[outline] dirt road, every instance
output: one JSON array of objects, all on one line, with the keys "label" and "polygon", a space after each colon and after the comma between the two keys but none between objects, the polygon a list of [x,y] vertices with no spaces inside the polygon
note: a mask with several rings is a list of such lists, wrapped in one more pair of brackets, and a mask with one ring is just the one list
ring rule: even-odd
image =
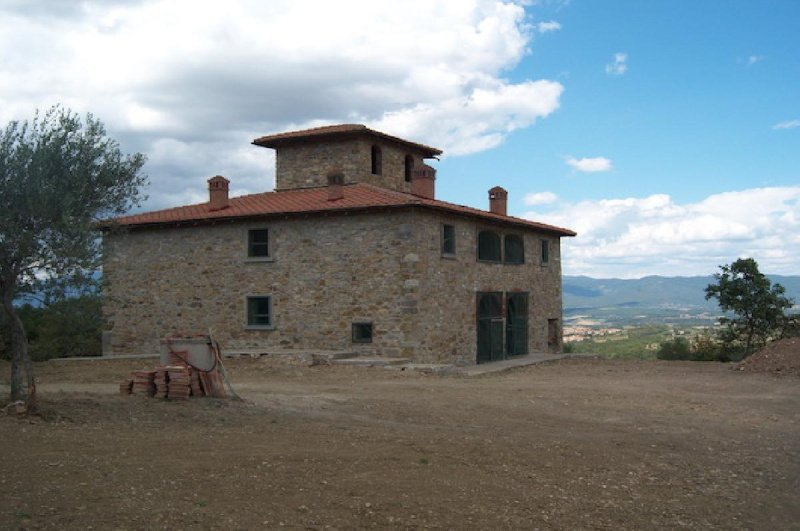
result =
[{"label": "dirt road", "polygon": [[[180,403],[116,395],[117,384],[131,369],[148,367],[152,361],[49,362],[38,365],[44,418],[0,417],[0,528],[125,529],[272,529],[424,528],[477,529],[630,529],[657,528],[800,529],[800,379],[731,371],[722,364],[680,362],[564,361],[475,378],[399,373],[376,368],[278,366],[263,360],[232,360],[226,365],[245,404],[204,399]],[[8,384],[8,364],[0,364],[0,383]]]}]

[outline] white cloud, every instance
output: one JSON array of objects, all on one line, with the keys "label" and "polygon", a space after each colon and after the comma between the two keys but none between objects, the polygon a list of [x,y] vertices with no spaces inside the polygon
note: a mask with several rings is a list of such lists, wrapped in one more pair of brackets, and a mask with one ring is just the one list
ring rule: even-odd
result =
[{"label": "white cloud", "polygon": [[747,66],[750,66],[765,59],[765,57],[760,55],[750,55],[747,60]]},{"label": "white cloud", "polygon": [[523,200],[525,205],[530,206],[540,205],[547,204],[552,204],[558,200],[558,196],[551,192],[540,192],[536,193],[530,193],[525,195]]},{"label": "white cloud", "polygon": [[607,74],[614,75],[620,75],[624,74],[627,70],[627,60],[628,56],[627,53],[618,52],[614,54],[613,61],[605,66],[605,70]]},{"label": "white cloud", "polygon": [[563,239],[563,266],[565,274],[584,274],[597,277],[615,277],[628,278],[654,274],[667,275],[702,275],[716,272],[718,266],[744,256],[756,258],[763,271],[775,274],[794,274],[800,259],[800,187],[770,187],[715,194],[695,203],[677,204],[669,195],[659,194],[643,198],[611,199],[562,204],[557,211],[549,213],[528,212],[524,217],[571,228],[579,233],[577,237]]},{"label": "white cloud", "polygon": [[33,110],[60,102],[78,112],[94,112],[127,149],[149,153],[148,171],[152,179],[150,207],[163,206],[201,179],[230,169],[233,189],[265,190],[273,186],[269,151],[249,146],[249,139],[272,132],[338,122],[359,122],[444,149],[447,156],[470,153],[498,146],[511,131],[529,126],[558,108],[563,86],[555,81],[530,79],[513,82],[503,76],[529,52],[532,34],[538,28],[527,20],[523,0],[457,2],[409,0],[402,9],[387,9],[385,3],[354,0],[327,2],[304,0],[232,0],[226,3],[185,0],[89,0],[81,2],[14,2],[0,6],[0,123],[32,116]]},{"label": "white cloud", "polygon": [[561,29],[561,24],[556,21],[548,21],[546,22],[539,22],[536,26],[538,33],[545,33]]},{"label": "white cloud", "polygon": [[581,172],[601,172],[610,171],[612,168],[612,164],[611,160],[604,157],[584,158],[579,159],[572,157],[566,157],[565,161],[568,165]]},{"label": "white cloud", "polygon": [[772,128],[773,130],[790,129],[800,127],[800,120],[790,120],[775,124]]}]

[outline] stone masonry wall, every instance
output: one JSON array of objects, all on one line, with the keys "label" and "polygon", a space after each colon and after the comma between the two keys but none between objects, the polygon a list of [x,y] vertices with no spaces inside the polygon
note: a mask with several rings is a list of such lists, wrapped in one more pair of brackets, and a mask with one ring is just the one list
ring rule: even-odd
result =
[{"label": "stone masonry wall", "polygon": [[[104,239],[104,313],[107,329],[104,337],[105,355],[157,353],[160,336],[183,333],[206,333],[210,328],[226,350],[254,347],[348,350],[392,356],[409,355],[418,303],[408,297],[409,286],[419,284],[420,264],[416,256],[411,212],[375,214],[211,225],[192,227],[149,229],[107,235]],[[247,295],[272,295],[274,330],[249,330],[245,328]],[[246,258],[247,229],[268,227],[272,261],[253,261]],[[351,323],[359,321],[373,322],[374,339],[372,344],[352,344]]]},{"label": "stone masonry wall", "polygon": [[[529,293],[529,309],[528,352],[544,352],[554,349],[548,345],[548,319],[558,319],[559,331],[556,349],[560,351],[562,312],[560,249],[559,238],[540,233],[438,214],[421,212],[416,216],[414,225],[417,235],[422,272],[418,289],[424,297],[420,304],[419,325],[419,348],[416,356],[419,361],[436,362],[475,363],[477,348],[476,302],[477,292],[490,291],[523,291]],[[483,229],[493,229],[502,236],[511,233],[522,235],[524,239],[525,263],[517,265],[477,261],[477,232]],[[454,257],[444,257],[441,253],[441,227],[443,223],[454,225],[456,233],[456,253]],[[550,241],[550,257],[547,265],[540,264],[542,238]]]},{"label": "stone masonry wall", "polygon": [[[424,162],[419,152],[408,150],[394,143],[381,142],[377,139],[364,138],[311,143],[277,148],[276,154],[276,190],[325,186],[327,173],[334,167],[340,168],[344,171],[346,183],[362,182],[407,192],[410,191],[410,183],[405,181],[404,163],[406,155],[413,155],[415,167],[419,167]],[[378,144],[382,152],[382,175],[372,175],[371,170],[371,146]]]},{"label": "stone masonry wall", "polygon": [[[107,323],[104,353],[108,355],[156,353],[160,336],[213,331],[226,350],[253,348],[351,350],[363,353],[414,358],[417,362],[476,363],[476,293],[480,291],[529,292],[528,352],[548,351],[548,319],[562,319],[559,238],[417,209],[408,211],[176,228],[150,229],[107,235],[104,241],[104,312]],[[524,236],[525,264],[517,265],[477,262],[477,231],[488,227],[503,235],[512,232]],[[245,329],[247,295],[272,295],[274,330]],[[270,261],[255,261],[246,259],[247,229],[268,228],[272,256]],[[373,322],[374,339],[372,344],[352,344],[351,324],[359,321]],[[444,222],[456,228],[456,256],[441,256],[441,227]],[[540,239],[550,240],[550,262],[540,265]]]}]

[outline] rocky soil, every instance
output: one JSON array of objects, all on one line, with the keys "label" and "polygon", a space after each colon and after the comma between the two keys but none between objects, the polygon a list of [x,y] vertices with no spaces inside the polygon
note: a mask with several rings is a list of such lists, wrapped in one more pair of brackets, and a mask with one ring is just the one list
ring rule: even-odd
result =
[{"label": "rocky soil", "polygon": [[[798,529],[800,510],[800,379],[731,370],[724,364],[687,362],[570,360],[473,378],[387,371],[379,368],[293,367],[262,360],[229,360],[227,367],[243,402],[202,399],[179,403],[117,394],[118,382],[132,369],[148,367],[147,361],[50,362],[36,365],[43,404],[41,417],[0,416],[0,529],[342,529],[363,528],[416,529]],[[7,394],[8,364],[0,364],[0,392]]]},{"label": "rocky soil", "polygon": [[745,371],[800,376],[800,337],[794,337],[776,341],[769,344],[744,360],[738,364],[737,369]]}]

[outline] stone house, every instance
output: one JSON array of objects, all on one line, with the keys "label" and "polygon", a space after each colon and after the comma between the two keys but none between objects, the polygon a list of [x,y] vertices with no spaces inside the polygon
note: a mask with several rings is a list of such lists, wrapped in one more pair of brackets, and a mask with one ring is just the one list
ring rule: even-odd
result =
[{"label": "stone house", "polygon": [[229,181],[220,175],[209,179],[209,202],[116,218],[104,225],[104,355],[157,352],[159,338],[169,335],[212,331],[226,351],[343,350],[365,355],[411,358],[416,362],[474,364],[528,353],[560,350],[562,315],[560,237],[576,235],[570,230],[509,216],[506,212],[507,192],[498,186],[489,190],[489,211],[444,202],[435,198],[435,170],[424,162],[442,153],[437,149],[398,138],[358,125],[340,125],[260,137],[252,144],[276,150],[276,191],[229,198]]}]

